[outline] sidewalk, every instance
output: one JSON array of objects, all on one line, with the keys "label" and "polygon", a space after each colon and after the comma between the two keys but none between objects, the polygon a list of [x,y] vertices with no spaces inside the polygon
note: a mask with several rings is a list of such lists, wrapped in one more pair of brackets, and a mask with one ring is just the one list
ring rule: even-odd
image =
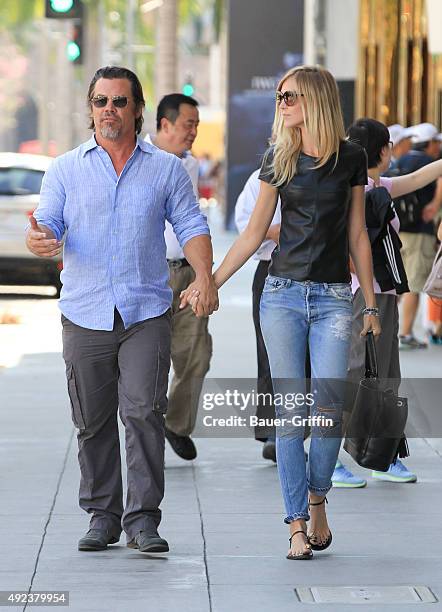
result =
[{"label": "sidewalk", "polygon": [[[161,533],[170,543],[171,552],[159,559],[126,548],[124,539],[104,552],[78,553],[77,540],[87,529],[88,517],[77,508],[78,474],[75,435],[71,424],[61,356],[57,353],[26,354],[17,365],[0,371],[0,538],[2,554],[0,558],[0,590],[69,590],[71,610],[78,612],[171,612],[178,609],[196,612],[274,612],[324,610],[328,612],[352,610],[381,611],[403,612],[413,607],[400,602],[385,603],[375,587],[403,585],[428,586],[438,599],[442,599],[442,537],[440,527],[442,496],[442,447],[434,440],[411,440],[409,465],[418,475],[418,484],[400,485],[374,481],[343,453],[342,457],[356,473],[368,478],[368,488],[359,490],[335,490],[330,493],[328,510],[334,537],[333,546],[309,563],[292,563],[285,559],[288,546],[286,526],[282,523],[283,509],[275,466],[261,458],[261,445],[253,440],[197,439],[198,459],[191,463],[182,461],[166,449],[166,485]],[[250,290],[255,263],[249,263],[221,292],[221,310],[210,320],[215,349],[210,377],[254,377],[256,369]],[[301,604],[296,587],[341,586],[368,587],[353,590],[353,604]],[[404,376],[427,376],[440,370],[442,351],[432,346],[427,351],[403,355]],[[216,239],[217,260],[224,253],[231,237],[224,234]],[[442,605],[436,602],[428,609],[442,611]],[[426,604],[414,602],[421,610]]]}]

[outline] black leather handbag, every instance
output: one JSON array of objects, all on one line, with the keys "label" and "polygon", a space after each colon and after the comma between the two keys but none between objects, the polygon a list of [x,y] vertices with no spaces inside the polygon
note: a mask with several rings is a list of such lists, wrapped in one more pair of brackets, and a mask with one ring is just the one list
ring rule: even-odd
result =
[{"label": "black leather handbag", "polygon": [[354,406],[347,427],[344,448],[359,465],[363,467],[380,471],[387,471],[390,465],[395,462],[398,456],[401,458],[409,456],[408,444],[404,432],[408,414],[408,403],[406,398],[399,397],[390,389],[382,389],[378,377],[376,350],[373,334],[369,333],[366,337],[366,353],[365,378],[360,381],[356,395]]}]

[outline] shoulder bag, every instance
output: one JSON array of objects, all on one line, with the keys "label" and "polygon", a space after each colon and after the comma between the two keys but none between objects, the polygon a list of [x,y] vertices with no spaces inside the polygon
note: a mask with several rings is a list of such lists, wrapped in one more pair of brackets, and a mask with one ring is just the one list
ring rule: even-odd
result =
[{"label": "shoulder bag", "polygon": [[366,353],[365,376],[359,384],[353,409],[347,428],[344,448],[361,467],[381,471],[387,471],[390,465],[395,462],[398,456],[402,458],[409,455],[408,446],[404,433],[408,412],[408,403],[406,398],[399,397],[390,389],[382,389],[379,381],[375,343],[373,334],[369,333],[366,337]]},{"label": "shoulder bag", "polygon": [[442,243],[440,245],[433,264],[431,272],[423,288],[423,292],[434,298],[442,299]]}]

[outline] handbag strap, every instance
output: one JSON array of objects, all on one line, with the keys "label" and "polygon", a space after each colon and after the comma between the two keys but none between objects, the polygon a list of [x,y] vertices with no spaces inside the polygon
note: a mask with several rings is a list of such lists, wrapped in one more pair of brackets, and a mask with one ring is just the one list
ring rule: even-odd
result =
[{"label": "handbag strap", "polygon": [[368,332],[366,336],[366,344],[365,367],[365,378],[378,378],[378,372],[377,357],[374,337],[373,332]]}]

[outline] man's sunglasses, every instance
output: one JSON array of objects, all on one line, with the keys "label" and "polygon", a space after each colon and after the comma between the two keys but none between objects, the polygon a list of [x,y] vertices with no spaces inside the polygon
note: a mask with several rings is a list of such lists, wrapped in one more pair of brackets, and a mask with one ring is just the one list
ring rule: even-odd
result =
[{"label": "man's sunglasses", "polygon": [[[128,102],[128,97],[124,96],[113,96],[109,98],[111,99],[113,105],[117,108],[123,108],[127,106]],[[108,104],[109,96],[97,96],[92,99],[92,104],[97,108],[103,108]]]},{"label": "man's sunglasses", "polygon": [[287,106],[293,106],[295,103],[298,97],[303,97],[304,94],[293,91],[286,91],[283,93],[279,91],[277,91],[275,95],[276,99],[276,101],[278,105],[284,100]]}]

